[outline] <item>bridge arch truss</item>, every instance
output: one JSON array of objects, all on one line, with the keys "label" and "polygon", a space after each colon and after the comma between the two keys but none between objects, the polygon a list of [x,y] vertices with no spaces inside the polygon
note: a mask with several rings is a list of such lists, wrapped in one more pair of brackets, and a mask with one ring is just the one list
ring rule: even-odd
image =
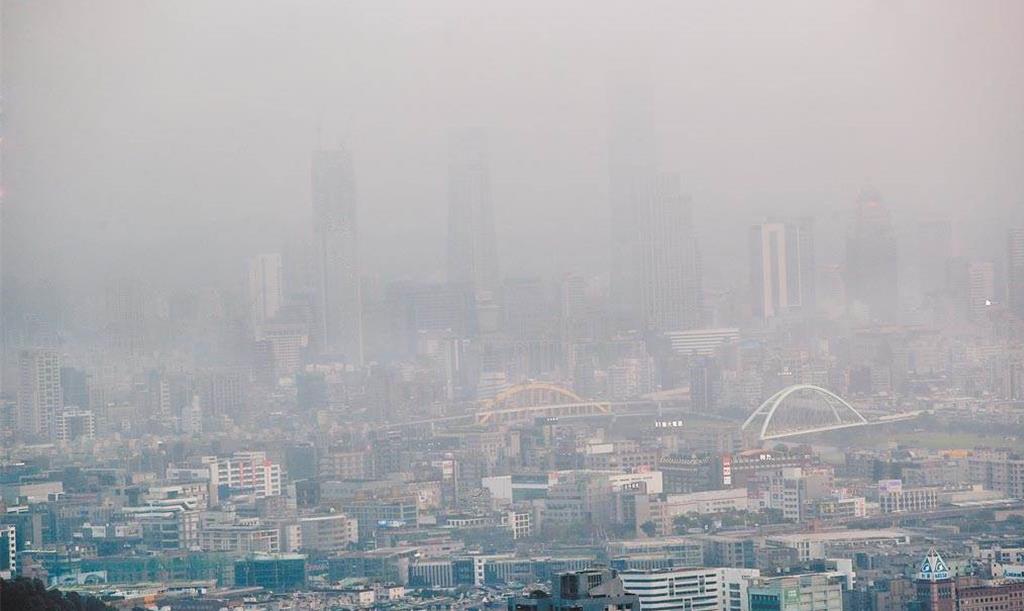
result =
[{"label": "bridge arch truss", "polygon": [[777,392],[764,401],[747,419],[740,428],[744,431],[758,430],[758,439],[764,440],[777,439],[803,434],[828,431],[870,424],[866,418],[845,400],[829,390],[811,384],[799,384],[787,387]]}]

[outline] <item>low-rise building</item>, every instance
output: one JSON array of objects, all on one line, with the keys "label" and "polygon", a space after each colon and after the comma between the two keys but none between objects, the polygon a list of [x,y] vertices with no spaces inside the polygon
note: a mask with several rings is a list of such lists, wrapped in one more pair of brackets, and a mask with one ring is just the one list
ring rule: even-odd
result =
[{"label": "low-rise building", "polygon": [[594,569],[578,572],[561,574],[552,579],[551,593],[538,592],[525,597],[513,597],[508,600],[507,611],[607,611],[613,609],[619,611],[641,611],[639,596],[626,592],[623,581],[614,570],[606,569]]},{"label": "low-rise building", "polygon": [[298,518],[298,525],[300,529],[301,549],[305,551],[325,551],[332,552],[346,549],[359,541],[358,521],[340,513],[326,515],[306,516]]},{"label": "low-rise building", "polygon": [[986,489],[999,491],[1007,497],[1012,498],[1024,498],[1024,455],[1004,450],[991,450],[976,453],[968,458],[968,468],[971,481],[982,484]]},{"label": "low-rise building", "polygon": [[626,590],[639,596],[641,610],[663,610],[684,609],[692,611],[747,611],[747,581],[760,575],[758,569],[696,568],[623,571],[620,575]]},{"label": "low-rise building", "polygon": [[828,550],[871,545],[890,546],[906,545],[911,541],[908,533],[894,529],[872,530],[855,530],[851,529],[776,535],[765,537],[765,547],[781,547],[796,550],[799,562],[828,558]]},{"label": "low-rise building", "polygon": [[957,588],[957,611],[1024,611],[1024,582],[1017,582],[961,588]]},{"label": "low-rise building", "polygon": [[235,585],[239,587],[262,587],[269,590],[276,591],[297,589],[303,587],[306,582],[306,556],[298,554],[255,554],[234,563],[234,577]]},{"label": "low-rise building", "polygon": [[939,504],[940,487],[907,488],[900,485],[879,492],[879,508],[882,513],[920,512],[934,510]]},{"label": "low-rise building", "polygon": [[748,509],[748,498],[746,489],[726,489],[680,494],[646,495],[637,495],[632,498],[634,504],[632,514],[635,529],[638,535],[644,533],[644,529],[653,527],[653,533],[649,532],[644,534],[659,536],[666,536],[674,531],[674,521],[677,517],[693,514],[710,514],[735,511],[744,511]]},{"label": "low-rise building", "polygon": [[815,574],[788,577],[764,578],[751,581],[749,585],[749,611],[843,611],[843,591],[842,578]]},{"label": "low-rise building", "polygon": [[214,552],[223,552],[241,554],[258,553],[276,553],[281,551],[279,530],[274,527],[262,526],[256,521],[245,521],[235,524],[223,524],[205,525],[201,528],[199,538],[199,546],[203,551]]}]

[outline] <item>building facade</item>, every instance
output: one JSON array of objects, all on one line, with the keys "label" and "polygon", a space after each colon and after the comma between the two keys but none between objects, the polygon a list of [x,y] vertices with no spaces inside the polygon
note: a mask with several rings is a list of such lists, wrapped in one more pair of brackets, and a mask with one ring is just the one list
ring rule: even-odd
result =
[{"label": "building facade", "polygon": [[61,355],[56,350],[47,348],[22,350],[19,356],[19,382],[16,412],[16,426],[20,435],[31,439],[51,441],[57,439],[57,424],[58,416],[63,407],[63,397],[61,383]]},{"label": "building facade", "polygon": [[639,246],[640,307],[644,328],[663,332],[700,328],[703,317],[703,290],[700,259],[693,227],[690,199],[682,194],[679,176],[660,174],[643,187],[638,216]]},{"label": "building facade", "polygon": [[499,281],[497,248],[490,188],[489,166],[486,137],[481,130],[469,130],[453,134],[450,145],[449,174],[448,259],[448,283],[469,283],[478,291],[495,292]]},{"label": "building facade", "polygon": [[751,228],[749,237],[750,275],[752,313],[756,317],[766,320],[782,315],[813,310],[815,303],[815,262],[813,228],[813,220],[807,218],[785,221],[768,221]]},{"label": "building facade", "polygon": [[351,156],[343,148],[318,151],[313,159],[312,178],[313,214],[317,280],[316,325],[315,336],[320,350],[330,355],[340,357],[349,363],[361,365],[363,361],[362,295],[361,291],[355,182]]}]

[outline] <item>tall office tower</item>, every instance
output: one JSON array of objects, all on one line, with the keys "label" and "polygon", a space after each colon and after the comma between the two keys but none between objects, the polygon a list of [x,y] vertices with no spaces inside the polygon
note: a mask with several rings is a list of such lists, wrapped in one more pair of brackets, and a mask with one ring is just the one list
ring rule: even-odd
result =
[{"label": "tall office tower", "polygon": [[949,259],[947,267],[947,289],[952,299],[956,313],[960,319],[976,322],[984,322],[986,315],[986,311],[994,296],[994,267],[991,262],[975,261],[970,261],[962,257]]},{"label": "tall office tower", "polygon": [[641,321],[640,277],[636,271],[640,268],[639,213],[645,185],[649,184],[656,172],[655,136],[650,83],[642,76],[634,73],[629,75],[619,74],[610,85],[609,147],[610,253],[609,301],[612,313],[617,322],[627,328],[635,328]]},{"label": "tall office tower", "polygon": [[790,221],[770,221],[751,227],[749,239],[751,286],[753,314],[765,320],[788,313],[808,312],[814,309],[816,296],[813,219],[803,218]]},{"label": "tall office tower", "polygon": [[351,158],[347,151],[340,149],[318,151],[314,156],[312,170],[313,219],[316,247],[317,298],[316,303],[316,339],[322,352],[342,356],[350,363],[359,365],[363,363],[362,311],[358,248],[357,214],[354,175]]},{"label": "tall office tower", "polygon": [[846,243],[846,289],[848,304],[866,308],[871,319],[881,322],[894,322],[898,317],[898,246],[889,211],[882,203],[878,194],[872,191],[863,191],[859,197],[856,206],[854,222],[849,231]]},{"label": "tall office tower", "polygon": [[171,382],[161,371],[151,370],[141,381],[139,398],[136,402],[137,407],[142,408],[145,412],[148,418],[163,419],[173,416],[172,403]]},{"label": "tall office tower", "polygon": [[113,351],[133,356],[145,354],[151,347],[151,331],[148,323],[150,310],[148,297],[139,282],[126,278],[116,281],[107,288],[105,298],[105,309],[106,317],[105,336]]},{"label": "tall office tower", "polygon": [[486,135],[480,130],[473,129],[454,133],[450,142],[449,173],[449,206],[447,266],[449,283],[471,283],[478,292],[492,292],[497,289],[499,278],[496,239],[490,189]]},{"label": "tall office tower", "polygon": [[391,326],[396,348],[401,348],[415,355],[418,351],[418,345],[424,337],[448,337],[462,339],[476,335],[476,301],[472,286],[468,284],[432,284],[394,283],[388,287],[386,299],[391,316]]},{"label": "tall office tower", "polygon": [[841,316],[846,307],[846,288],[842,265],[838,264],[822,265],[817,271],[816,301],[818,307],[827,317],[834,318]]},{"label": "tall office tower", "polygon": [[1007,299],[1010,310],[1020,318],[1024,320],[1024,227],[1019,227],[1008,230],[1008,236],[1007,287]]},{"label": "tall office tower", "polygon": [[694,411],[698,413],[712,413],[718,408],[718,402],[722,392],[723,381],[721,368],[714,358],[706,357],[699,357],[690,363],[689,374],[691,403]]},{"label": "tall office tower", "polygon": [[977,322],[984,321],[988,307],[991,303],[995,294],[994,267],[993,262],[981,261],[975,261],[970,264],[968,270],[969,286],[968,297],[968,306],[971,319]]},{"label": "tall office tower", "polygon": [[952,223],[948,220],[933,220],[920,223],[917,228],[916,263],[920,293],[926,295],[937,293],[945,288],[947,263],[952,256]]},{"label": "tall office tower", "polygon": [[279,253],[257,255],[248,261],[248,285],[252,327],[257,336],[261,336],[264,324],[275,318],[281,307],[283,299],[282,274],[282,259]]},{"label": "tall office tower", "polygon": [[641,195],[638,213],[640,299],[643,328],[662,332],[696,328],[701,325],[703,304],[700,260],[693,229],[689,198],[682,194],[678,175],[661,174],[646,184]]},{"label": "tall office tower", "polygon": [[502,291],[504,319],[504,329],[509,336],[518,340],[526,340],[557,337],[559,326],[558,310],[549,285],[539,278],[507,279],[503,284]]},{"label": "tall office tower", "polygon": [[559,309],[560,331],[563,342],[571,343],[577,339],[593,336],[593,308],[587,293],[588,289],[587,280],[582,275],[571,273],[563,276],[559,284]]},{"label": "tall office tower", "polygon": [[57,417],[63,406],[63,398],[60,378],[61,372],[61,356],[56,350],[44,348],[22,350],[19,356],[19,384],[17,402],[16,425],[20,434],[27,438],[55,440],[57,431]]}]

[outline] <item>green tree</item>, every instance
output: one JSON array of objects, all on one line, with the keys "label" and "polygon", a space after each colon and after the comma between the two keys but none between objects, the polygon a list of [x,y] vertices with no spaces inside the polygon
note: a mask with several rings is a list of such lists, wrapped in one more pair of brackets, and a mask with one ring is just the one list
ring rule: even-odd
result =
[{"label": "green tree", "polygon": [[22,611],[107,611],[113,609],[93,597],[80,595],[74,592],[65,594],[56,589],[48,590],[39,579],[18,578],[13,580],[0,580],[0,609],[9,609]]}]

